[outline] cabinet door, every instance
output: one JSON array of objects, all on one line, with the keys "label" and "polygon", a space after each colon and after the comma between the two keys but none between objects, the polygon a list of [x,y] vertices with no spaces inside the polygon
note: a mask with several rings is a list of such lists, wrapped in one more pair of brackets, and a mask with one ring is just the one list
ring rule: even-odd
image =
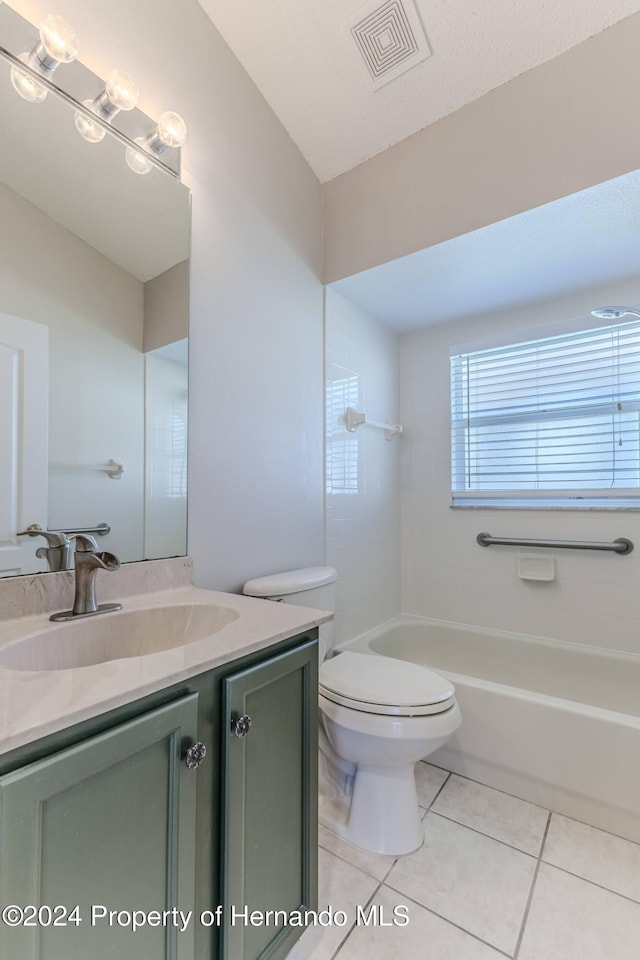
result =
[{"label": "cabinet door", "polygon": [[[48,911],[41,911],[43,926],[12,929],[0,923],[0,957],[15,960],[68,960],[83,957],[99,960],[128,957],[138,960],[193,960],[193,918],[185,932],[181,932],[169,916],[159,927],[144,926],[134,932],[127,916],[133,911],[192,910],[195,842],[195,770],[188,770],[183,759],[184,751],[197,737],[197,695],[191,695],[0,778],[0,905],[78,908],[79,925],[49,926]],[[103,916],[102,906],[108,911],[125,911],[118,917]]]},{"label": "cabinet door", "polygon": [[[276,918],[262,925],[242,920],[241,911],[298,911],[317,907],[317,640],[231,676],[224,681],[223,704],[224,755],[223,854],[222,899],[226,920],[221,941],[224,960],[273,960],[284,957],[302,931],[300,927],[287,926]],[[251,716],[251,727],[244,739],[233,734],[232,724],[241,716]]]}]

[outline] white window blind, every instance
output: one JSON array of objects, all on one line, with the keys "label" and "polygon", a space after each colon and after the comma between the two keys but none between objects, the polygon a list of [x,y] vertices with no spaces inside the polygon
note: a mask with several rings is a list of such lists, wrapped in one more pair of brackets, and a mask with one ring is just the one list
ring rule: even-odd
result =
[{"label": "white window blind", "polygon": [[640,322],[632,322],[458,355],[451,357],[452,427],[452,487],[454,504],[510,505],[552,503],[562,506],[640,506]]}]

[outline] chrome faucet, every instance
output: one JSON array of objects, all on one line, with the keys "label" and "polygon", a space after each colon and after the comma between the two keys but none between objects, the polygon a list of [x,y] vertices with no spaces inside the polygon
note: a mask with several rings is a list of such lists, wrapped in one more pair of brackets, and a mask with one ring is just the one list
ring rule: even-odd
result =
[{"label": "chrome faucet", "polygon": [[97,573],[99,569],[114,571],[120,568],[120,561],[114,554],[104,551],[99,551],[98,545],[94,537],[86,534],[74,534],[69,539],[75,541],[75,596],[72,610],[54,614],[49,619],[53,621],[65,621],[73,619],[92,616],[122,609],[122,604],[118,603],[96,604],[95,583]]}]

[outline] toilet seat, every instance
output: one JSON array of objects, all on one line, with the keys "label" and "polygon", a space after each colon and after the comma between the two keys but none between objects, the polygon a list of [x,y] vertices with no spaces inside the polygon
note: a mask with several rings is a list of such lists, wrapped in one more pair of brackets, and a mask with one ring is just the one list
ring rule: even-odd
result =
[{"label": "toilet seat", "polygon": [[347,651],[320,665],[319,690],[321,695],[334,703],[366,713],[389,716],[423,716],[442,713],[455,704],[455,688],[450,681],[420,665],[384,656]]}]

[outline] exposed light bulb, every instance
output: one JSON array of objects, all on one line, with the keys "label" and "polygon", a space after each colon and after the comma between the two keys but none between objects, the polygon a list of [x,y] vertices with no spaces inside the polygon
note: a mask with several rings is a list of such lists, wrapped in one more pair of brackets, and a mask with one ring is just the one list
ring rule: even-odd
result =
[{"label": "exposed light bulb", "polygon": [[153,166],[152,161],[145,154],[145,142],[144,138],[136,138],[134,142],[142,148],[138,151],[131,147],[127,147],[125,153],[126,161],[131,170],[137,174],[142,175],[149,173]]},{"label": "exposed light bulb", "polygon": [[[106,130],[104,126],[88,117],[83,113],[76,111],[74,117],[74,122],[76,129],[84,139],[91,143],[97,143],[102,141],[106,134]],[[89,100],[84,100],[83,105],[89,110],[93,110],[93,101]]]},{"label": "exposed light bulb", "polygon": [[166,111],[160,117],[158,123],[157,135],[165,147],[172,147],[179,148],[185,143],[187,136],[187,130],[186,123],[180,115],[172,111]]},{"label": "exposed light bulb", "polygon": [[109,100],[117,109],[126,111],[134,109],[137,103],[139,92],[136,84],[129,74],[123,71],[118,70],[114,70],[108,75],[105,87],[105,92]]},{"label": "exposed light bulb", "polygon": [[[71,24],[59,15],[47,15],[40,25],[38,43],[30,53],[20,54],[19,59],[43,76],[49,78],[60,64],[72,62],[76,58],[78,50],[78,38]],[[42,102],[47,94],[47,89],[28,74],[21,71],[16,67],[12,67],[10,76],[13,87],[22,98],[30,102]]]},{"label": "exposed light bulb", "polygon": [[50,14],[40,23],[40,40],[49,59],[55,61],[55,66],[51,67],[43,63],[45,70],[53,70],[60,63],[70,63],[77,57],[78,49],[78,38],[74,29],[68,21],[61,16]]},{"label": "exposed light bulb", "polygon": [[[138,88],[129,74],[118,70],[113,70],[108,77],[103,91],[92,100],[83,101],[83,105],[98,117],[109,123],[122,110],[130,110],[135,107],[138,97]],[[93,121],[81,112],[76,111],[74,121],[77,131],[89,142],[96,143],[103,140],[106,132],[105,127],[98,122]]]},{"label": "exposed light bulb", "polygon": [[187,128],[184,120],[180,115],[172,111],[165,111],[160,117],[156,127],[144,140],[144,146],[146,150],[156,155],[160,155],[168,147],[181,147],[187,139]]},{"label": "exposed light bulb", "polygon": [[[42,102],[47,96],[47,88],[40,84],[30,75],[13,66],[10,72],[10,77],[12,85],[16,92],[27,102],[38,103]],[[30,65],[30,54],[24,53],[18,57],[23,62]]]}]

